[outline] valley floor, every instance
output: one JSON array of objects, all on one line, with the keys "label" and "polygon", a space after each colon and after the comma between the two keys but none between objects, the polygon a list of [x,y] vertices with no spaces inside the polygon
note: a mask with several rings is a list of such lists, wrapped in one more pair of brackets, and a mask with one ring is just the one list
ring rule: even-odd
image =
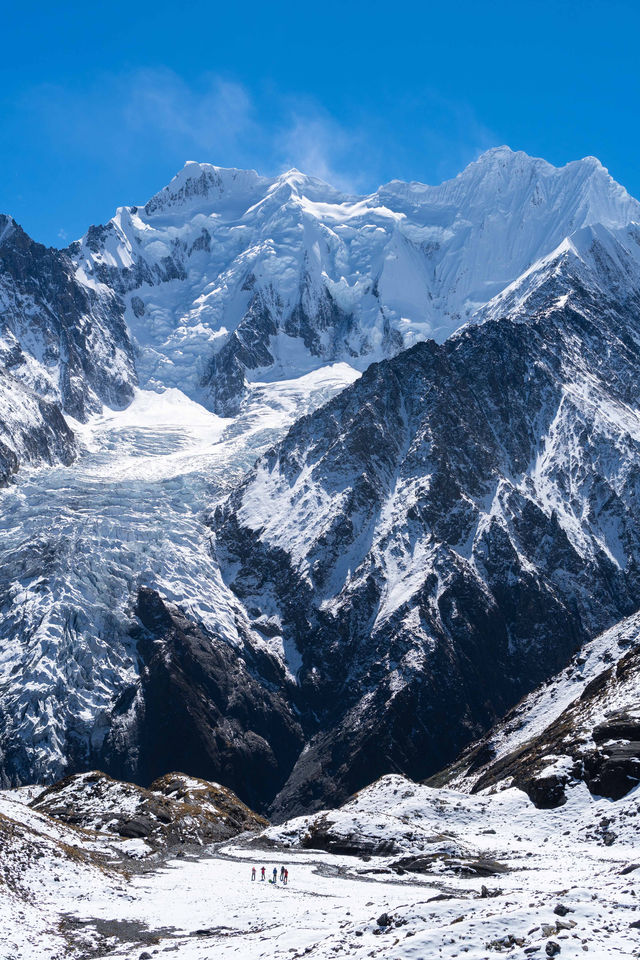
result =
[{"label": "valley floor", "polygon": [[[22,857],[18,878],[7,883],[7,857],[0,858],[5,873],[0,906],[1,957],[6,960],[112,957],[134,960],[174,955],[182,960],[377,957],[392,960],[498,956],[547,958],[558,946],[560,958],[640,957],[640,898],[637,894],[639,856],[638,789],[616,803],[592,799],[582,784],[573,789],[566,806],[553,811],[537,811],[521,791],[509,790],[494,796],[474,796],[418,786],[396,776],[384,778],[337,812],[295,820],[257,837],[245,836],[194,855],[192,849],[157,864],[143,840],[118,841],[84,831],[79,844],[69,842],[69,829],[28,809],[6,792],[0,800],[1,816],[25,823],[72,849],[94,850],[94,856],[68,869],[48,851],[14,843],[12,855]],[[351,844],[387,839],[393,856],[345,855],[302,848],[309,830],[331,819],[334,835]],[[284,864],[289,869],[289,885],[250,880],[252,865],[271,870]],[[398,853],[421,857],[421,874],[400,868]]]}]

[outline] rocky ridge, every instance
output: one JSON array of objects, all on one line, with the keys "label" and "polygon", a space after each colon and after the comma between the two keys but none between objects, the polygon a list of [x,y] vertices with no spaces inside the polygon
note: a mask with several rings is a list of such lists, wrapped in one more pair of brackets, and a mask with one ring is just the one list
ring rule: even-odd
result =
[{"label": "rocky ridge", "polygon": [[136,382],[132,349],[118,297],[102,290],[99,297],[92,287],[78,281],[72,261],[66,253],[34,242],[10,217],[0,216],[0,364],[40,396],[59,405],[65,412],[81,422],[107,404],[112,407],[123,407],[133,398],[133,386]]},{"label": "rocky ridge", "polygon": [[135,375],[132,350],[118,298],[103,292],[99,298],[92,288],[77,281],[73,263],[65,253],[36,243],[9,217],[0,215],[0,483],[5,484],[20,464],[69,463],[78,449],[66,415],[83,422],[105,404],[120,408],[132,400]]},{"label": "rocky ridge", "polygon": [[151,850],[165,850],[174,846],[188,844],[202,845],[228,839],[242,832],[263,829],[267,822],[252,812],[229,790],[221,785],[176,773],[166,774],[153,783],[148,790],[131,783],[118,781],[98,771],[71,776],[37,793],[29,803],[33,809],[74,827],[100,832],[125,839],[143,839]]},{"label": "rocky ridge", "polygon": [[44,399],[4,369],[0,367],[0,409],[2,413],[0,420],[0,485],[5,485],[21,465],[33,465],[62,463],[67,464],[71,463],[77,451],[76,439],[58,404]]}]

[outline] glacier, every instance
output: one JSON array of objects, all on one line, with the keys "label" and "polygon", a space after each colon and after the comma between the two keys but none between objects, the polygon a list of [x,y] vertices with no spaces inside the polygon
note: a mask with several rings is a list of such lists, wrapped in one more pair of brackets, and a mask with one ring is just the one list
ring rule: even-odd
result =
[{"label": "glacier", "polygon": [[[2,769],[6,782],[27,779],[50,780],[71,766],[85,766],[100,747],[108,727],[110,712],[120,693],[138,680],[139,666],[131,633],[135,597],[140,584],[155,589],[231,645],[240,646],[237,621],[246,621],[246,614],[225,585],[210,548],[211,533],[206,520],[211,503],[228,491],[260,454],[276,440],[294,419],[325,401],[359,375],[347,364],[336,364],[294,380],[254,385],[235,420],[220,418],[172,387],[158,392],[137,389],[132,403],[123,411],[104,410],[83,424],[72,420],[79,452],[73,463],[49,468],[24,467],[13,482],[0,492],[0,613],[4,640],[0,662]],[[254,636],[257,647],[266,643],[261,635]]]}]

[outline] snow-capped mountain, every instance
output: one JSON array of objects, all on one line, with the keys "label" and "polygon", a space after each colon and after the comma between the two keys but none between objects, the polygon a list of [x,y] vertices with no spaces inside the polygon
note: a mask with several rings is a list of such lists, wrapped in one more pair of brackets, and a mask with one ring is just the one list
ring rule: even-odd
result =
[{"label": "snow-capped mountain", "polygon": [[207,164],[190,163],[143,207],[123,207],[104,227],[94,227],[71,249],[80,282],[123,297],[128,328],[137,346],[137,369],[142,386],[174,386],[222,413],[235,411],[246,380],[290,378],[334,360],[346,361],[360,369],[430,336],[441,341],[574,231],[595,223],[614,228],[640,218],[640,207],[593,157],[558,168],[503,147],[487,152],[454,179],[436,187],[394,181],[368,196],[349,196],[294,170],[270,180],[250,171],[221,169]]},{"label": "snow-capped mountain", "polygon": [[65,251],[45,250],[5,217],[0,242],[1,359],[7,369],[0,454],[5,481],[22,461],[30,463],[0,494],[0,775],[5,783],[45,780],[96,765],[147,784],[188,755],[190,773],[221,781],[262,811],[271,803],[277,817],[334,801],[391,769],[422,777],[445,765],[540,681],[557,671],[584,641],[640,607],[638,520],[640,337],[639,204],[592,158],[562,168],[498,147],[441,187],[393,182],[366,197],[351,197],[294,170],[277,178],[192,163],[143,207],[126,207]]},{"label": "snow-capped mountain", "polygon": [[293,663],[314,735],[295,768],[274,810],[339,800],[394,765],[418,778],[437,771],[479,728],[486,728],[527,690],[559,669],[581,644],[640,605],[640,530],[636,505],[640,480],[640,275],[637,269],[640,233],[634,226],[617,237],[610,231],[592,231],[582,257],[575,246],[548,260],[526,311],[468,326],[439,346],[431,340],[367,370],[361,379],[312,416],[297,422],[278,446],[263,457],[215,517],[218,556],[230,585],[257,621],[270,624],[300,659]]}]

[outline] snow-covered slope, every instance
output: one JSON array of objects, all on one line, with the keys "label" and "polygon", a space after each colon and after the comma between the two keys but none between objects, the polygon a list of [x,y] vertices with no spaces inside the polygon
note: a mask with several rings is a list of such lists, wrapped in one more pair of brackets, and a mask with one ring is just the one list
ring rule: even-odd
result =
[{"label": "snow-covered slope", "polygon": [[587,288],[592,297],[600,297],[606,302],[612,301],[625,305],[636,301],[640,287],[640,223],[631,223],[621,227],[607,227],[602,224],[591,225],[574,232],[547,255],[543,257],[476,314],[475,321],[506,316],[524,321],[539,309],[549,309],[572,298],[578,298],[583,287]]},{"label": "snow-covered slope", "polygon": [[316,732],[273,811],[342,798],[376,774],[397,768],[422,778],[449,762],[480,726],[486,728],[527,691],[558,670],[581,644],[640,605],[640,532],[636,502],[640,477],[640,306],[635,227],[620,238],[605,230],[605,244],[594,234],[584,258],[571,251],[551,260],[527,312],[468,326],[440,346],[430,341],[369,369],[357,383],[311,417],[297,423],[278,447],[264,457],[216,516],[217,549],[226,577],[244,606],[276,624],[285,644],[297,646],[302,660],[298,678]]},{"label": "snow-covered slope", "polygon": [[[129,957],[132,944],[152,948],[159,937],[147,933],[147,917],[124,921],[117,900],[127,898],[133,873],[164,864],[170,851],[178,857],[250,830],[260,830],[265,824],[224,787],[174,774],[147,791],[93,772],[57,784],[46,790],[32,788],[0,793],[0,954],[4,960],[58,960],[110,954],[116,945],[124,945]],[[108,921],[86,922],[70,915],[78,905],[97,912],[111,904],[114,912]]]},{"label": "snow-covered slope", "polygon": [[143,207],[123,207],[107,225],[93,228],[71,250],[79,280],[101,291],[115,290],[125,301],[127,324],[138,349],[137,366],[141,384],[174,386],[222,411],[234,410],[246,380],[293,377],[333,360],[346,360],[360,368],[431,336],[440,341],[573,232],[593,223],[615,228],[640,219],[640,207],[593,157],[559,168],[503,147],[486,152],[454,179],[436,187],[394,181],[366,197],[346,196],[324,183],[293,170],[272,180],[253,173],[191,162]]},{"label": "snow-covered slope", "polygon": [[433,781],[473,792],[506,788],[514,784],[526,790],[537,804],[550,808],[565,803],[567,792],[577,780],[585,782],[593,794],[618,799],[640,782],[640,613],[624,620],[585,645],[562,672],[526,697],[515,707],[482,739],[468,748],[452,767],[440,773]]},{"label": "snow-covered slope", "polygon": [[70,464],[76,452],[76,443],[74,435],[57,404],[43,399],[6,371],[0,367],[0,485],[4,485],[21,465],[37,463],[58,464]]},{"label": "snow-covered slope", "polygon": [[[293,957],[413,960],[428,958],[483,960],[504,954],[516,960],[533,956],[574,960],[584,957],[627,959],[637,956],[639,916],[637,882],[639,829],[637,791],[619,802],[591,798],[583,784],[572,789],[566,805],[557,810],[537,811],[523,792],[513,788],[493,796],[472,797],[454,791],[432,789],[390,775],[370,786],[345,806],[215,845],[174,850],[173,858],[162,857],[141,839],[123,841],[103,831],[76,830],[28,806],[11,792],[0,795],[0,875],[4,881],[0,909],[0,936],[7,955],[17,960],[72,960],[105,955],[123,960],[176,954],[183,960],[282,960]],[[268,878],[285,866],[289,882],[260,880],[262,866]],[[108,816],[112,795],[105,800],[104,815]],[[94,798],[97,817],[100,813],[100,797]]]}]

